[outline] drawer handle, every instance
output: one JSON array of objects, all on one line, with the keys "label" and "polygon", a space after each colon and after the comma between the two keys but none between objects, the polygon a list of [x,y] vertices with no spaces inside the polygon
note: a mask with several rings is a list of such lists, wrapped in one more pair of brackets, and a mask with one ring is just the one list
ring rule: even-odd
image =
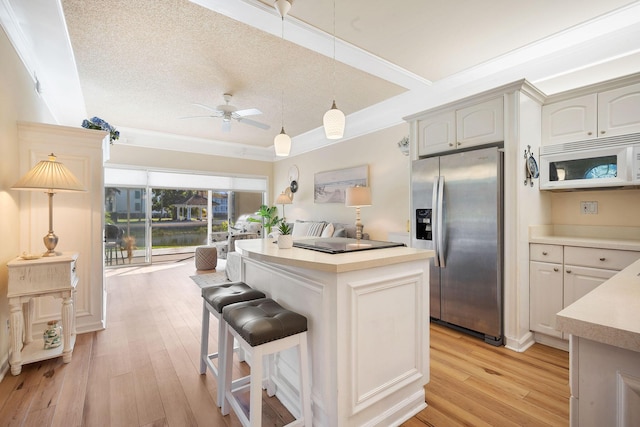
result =
[{"label": "drawer handle", "polygon": [[553,272],[557,272],[560,270],[556,267],[555,266],[553,270],[555,271]]},{"label": "drawer handle", "polygon": [[571,274],[572,270],[567,270],[565,271],[569,274]]},{"label": "drawer handle", "polygon": [[449,146],[452,147],[455,145],[453,143],[449,143]]},{"label": "drawer handle", "polygon": [[600,261],[604,261],[607,259],[604,257],[599,258]]},{"label": "drawer handle", "polygon": [[544,251],[542,253],[543,257],[544,256],[548,255],[548,252]]}]

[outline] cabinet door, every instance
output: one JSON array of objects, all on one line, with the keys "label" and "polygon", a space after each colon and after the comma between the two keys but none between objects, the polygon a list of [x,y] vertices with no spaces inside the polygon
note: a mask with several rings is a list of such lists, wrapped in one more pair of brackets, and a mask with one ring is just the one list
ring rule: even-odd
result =
[{"label": "cabinet door", "polygon": [[564,260],[565,264],[593,268],[603,270],[614,270],[618,271],[622,270],[639,259],[640,259],[640,252],[636,251],[632,251],[609,249],[596,248],[576,247],[565,246],[564,251]]},{"label": "cabinet door", "polygon": [[542,144],[547,145],[583,140],[592,139],[597,137],[597,94],[591,94],[572,99],[551,104],[542,107]]},{"label": "cabinet door", "polygon": [[556,315],[563,307],[563,280],[562,265],[549,263],[535,262],[530,262],[530,330],[561,338],[563,333],[555,329]]},{"label": "cabinet door", "polygon": [[564,270],[564,303],[563,307],[567,307],[593,290],[610,278],[614,276],[618,271],[583,267],[569,265],[565,265]]},{"label": "cabinet door", "polygon": [[440,114],[418,121],[418,154],[419,156],[448,151],[456,148],[455,121],[455,111],[451,111]]},{"label": "cabinet door", "polygon": [[598,94],[598,128],[599,136],[612,136],[640,132],[640,84],[637,84],[604,92]]},{"label": "cabinet door", "polygon": [[456,111],[456,122],[457,144],[457,148],[465,148],[478,145],[496,142],[500,142],[504,140],[504,128],[503,97],[495,99],[462,109]]}]

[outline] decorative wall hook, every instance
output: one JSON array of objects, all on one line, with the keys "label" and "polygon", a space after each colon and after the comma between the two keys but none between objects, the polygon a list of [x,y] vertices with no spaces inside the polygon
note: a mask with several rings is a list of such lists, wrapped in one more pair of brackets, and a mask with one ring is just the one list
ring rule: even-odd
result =
[{"label": "decorative wall hook", "polygon": [[525,187],[528,183],[532,188],[534,184],[533,179],[539,178],[539,171],[537,163],[531,151],[531,147],[529,144],[524,152],[525,166],[525,174],[526,176],[524,182]]}]

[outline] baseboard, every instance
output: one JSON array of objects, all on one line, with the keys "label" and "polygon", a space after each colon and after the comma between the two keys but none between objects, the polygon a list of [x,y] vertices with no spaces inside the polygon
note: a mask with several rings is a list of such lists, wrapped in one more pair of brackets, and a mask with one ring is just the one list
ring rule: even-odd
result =
[{"label": "baseboard", "polygon": [[520,352],[524,352],[536,342],[532,333],[529,332],[519,339],[515,339],[507,337],[505,337],[506,342],[505,343],[505,347],[513,351]]},{"label": "baseboard", "polygon": [[410,419],[421,411],[428,406],[426,405],[424,389],[413,394],[387,410],[383,413],[363,425],[365,427],[393,427],[398,426]]},{"label": "baseboard", "polygon": [[534,333],[535,342],[568,352],[569,350],[569,342],[565,340],[555,337],[543,334],[538,333]]}]

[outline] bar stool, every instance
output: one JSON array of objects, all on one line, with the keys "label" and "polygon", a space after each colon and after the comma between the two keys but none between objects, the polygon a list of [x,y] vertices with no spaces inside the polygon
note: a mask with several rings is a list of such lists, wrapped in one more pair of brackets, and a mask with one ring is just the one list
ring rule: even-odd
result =
[{"label": "bar stool", "polygon": [[[289,348],[298,347],[298,358],[300,370],[300,400],[302,417],[286,425],[291,426],[312,426],[310,374],[307,345],[307,320],[304,316],[284,308],[271,299],[265,298],[226,306],[223,310],[223,319],[226,326],[224,364],[225,397],[221,409],[223,415],[227,415],[231,406],[244,427],[260,427],[262,419],[262,400],[263,356],[267,356]],[[249,418],[246,416],[239,402],[234,395],[236,389],[232,387],[232,364],[233,352],[230,345],[235,337],[239,345],[251,358]],[[246,389],[245,386],[237,390]]]},{"label": "bar stool", "polygon": [[[225,329],[221,314],[224,307],[230,304],[264,298],[265,294],[250,287],[242,282],[232,282],[204,287],[202,291],[203,304],[202,321],[200,365],[200,374],[205,374],[207,365],[216,379],[217,387],[217,406],[220,407],[224,399],[224,382],[220,375],[224,375],[223,369],[224,361],[220,359],[224,356],[225,335],[224,333]],[[209,313],[218,319],[218,352],[208,353],[209,322],[210,318]],[[219,369],[212,363],[215,358],[218,358]],[[237,382],[236,386],[242,385],[242,379]],[[231,346],[233,351],[233,340]],[[232,364],[232,358],[230,364]]]}]

